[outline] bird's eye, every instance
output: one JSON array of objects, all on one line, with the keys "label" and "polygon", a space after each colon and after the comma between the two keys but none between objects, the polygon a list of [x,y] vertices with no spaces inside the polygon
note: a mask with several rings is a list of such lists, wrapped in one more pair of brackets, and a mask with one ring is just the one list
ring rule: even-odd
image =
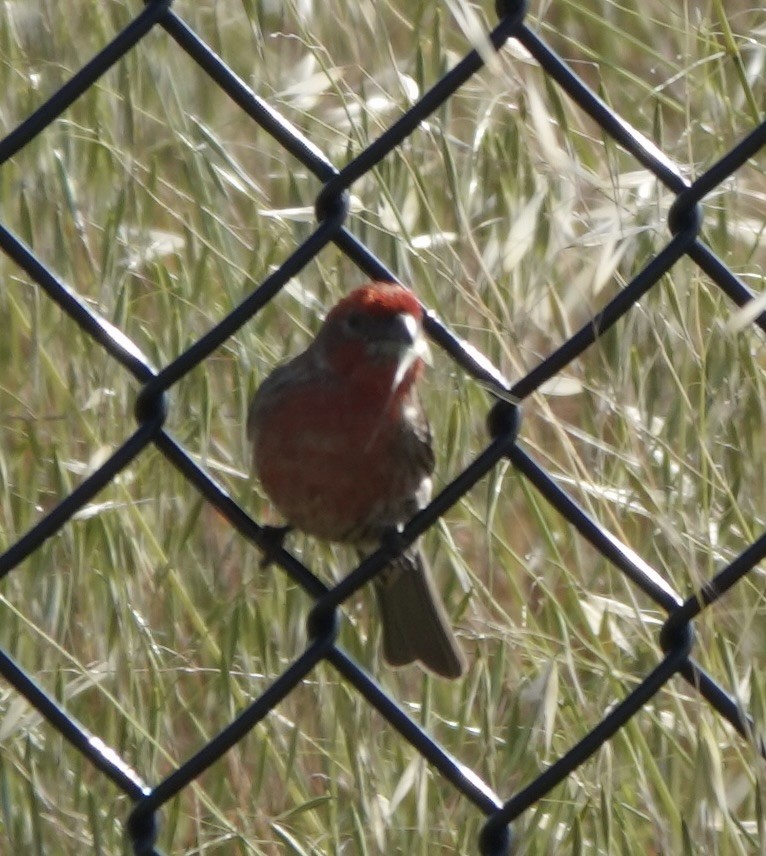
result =
[{"label": "bird's eye", "polygon": [[365,323],[365,318],[361,313],[353,312],[346,316],[345,323],[347,329],[355,333],[363,331]]}]

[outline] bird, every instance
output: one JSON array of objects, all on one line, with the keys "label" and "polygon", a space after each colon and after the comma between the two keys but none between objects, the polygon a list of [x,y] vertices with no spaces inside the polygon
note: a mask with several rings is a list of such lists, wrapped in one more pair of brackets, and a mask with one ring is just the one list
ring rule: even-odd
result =
[{"label": "bird", "polygon": [[[253,471],[264,493],[289,526],[321,540],[353,545],[363,552],[376,548],[391,530],[397,530],[430,501],[435,461],[431,431],[417,391],[430,352],[423,328],[423,308],[411,289],[397,283],[371,282],[349,292],[329,312],[315,337],[304,351],[274,369],[257,388],[248,411],[247,434],[252,447]],[[459,678],[466,670],[466,658],[458,642],[418,541],[383,568],[373,581],[381,618],[384,659],[394,668],[417,662],[426,669],[445,678]]]}]

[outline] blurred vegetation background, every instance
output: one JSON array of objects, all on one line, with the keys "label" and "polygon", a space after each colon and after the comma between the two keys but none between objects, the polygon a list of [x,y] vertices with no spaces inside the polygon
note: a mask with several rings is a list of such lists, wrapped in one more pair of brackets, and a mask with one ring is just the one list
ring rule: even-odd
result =
[{"label": "blurred vegetation background", "polygon": [[[48,265],[162,367],[230,311],[311,232],[318,182],[226,98],[159,27],[0,172],[0,218]],[[354,184],[349,227],[447,323],[515,380],[603,306],[668,241],[669,194],[558,91],[519,45],[511,43],[376,169]],[[303,650],[309,599],[210,510],[159,453],[149,449],[57,535],[1,583],[0,645],[152,784],[164,777],[222,728]],[[588,510],[686,596],[739,553],[764,529],[764,346],[759,330],[738,328],[733,307],[690,262],[683,261],[611,332],[525,404],[521,441]],[[465,680],[452,684],[382,664],[375,613],[365,596],[347,604],[341,642],[429,732],[507,798],[571,747],[657,663],[661,614],[507,468],[500,467],[454,509],[425,542],[472,665]],[[170,854],[475,853],[483,819],[327,666],[322,665],[277,710],[164,811],[159,845]],[[251,87],[341,166],[371,141],[466,53],[495,20],[491,2],[200,0],[172,6]],[[578,771],[518,820],[519,852],[526,854],[766,854],[763,762],[688,686],[677,679]],[[527,21],[613,107],[693,178],[736,143],[763,117],[766,9],[739,1],[672,4],[650,0],[637,10],[611,0],[533,2]],[[6,547],[31,526],[132,432],[136,384],[4,257],[0,262],[0,534]],[[273,518],[250,475],[244,428],[247,400],[270,368],[305,345],[328,307],[363,278],[332,247],[321,254],[266,309],[172,391],[168,427],[259,521]],[[129,803],[6,686],[0,686],[0,849],[27,854],[122,853]],[[7,134],[139,12],[139,0],[8,0],[0,11],[0,131]],[[766,606],[760,567],[699,619],[695,657],[765,725]],[[764,162],[759,156],[705,199],[704,239],[752,289],[763,290]],[[437,484],[451,479],[486,443],[487,394],[438,353],[425,391],[437,444]],[[294,536],[290,546],[328,581],[354,566],[347,552]]]}]

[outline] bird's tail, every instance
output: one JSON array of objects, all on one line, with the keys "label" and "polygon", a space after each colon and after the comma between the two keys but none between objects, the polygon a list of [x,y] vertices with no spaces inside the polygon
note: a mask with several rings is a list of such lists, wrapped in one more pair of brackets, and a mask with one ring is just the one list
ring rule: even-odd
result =
[{"label": "bird's tail", "polygon": [[461,677],[466,667],[465,656],[452,630],[445,608],[420,550],[416,548],[400,556],[384,569],[375,584],[383,628],[383,651],[386,661],[393,666],[401,666],[417,661],[438,675],[449,678]]}]

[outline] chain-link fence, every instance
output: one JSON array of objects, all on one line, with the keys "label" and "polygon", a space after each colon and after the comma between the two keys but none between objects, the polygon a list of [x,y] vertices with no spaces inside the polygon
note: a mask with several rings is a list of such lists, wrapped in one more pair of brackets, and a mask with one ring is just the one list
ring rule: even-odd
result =
[{"label": "chain-link fence", "polygon": [[[0,651],[0,670],[8,682],[99,771],[135,803],[126,825],[135,854],[156,853],[157,820],[164,806],[216,762],[303,681],[325,659],[459,792],[487,817],[477,848],[483,854],[503,854],[511,848],[510,824],[606,743],[678,674],[766,758],[766,749],[746,709],[693,660],[694,619],[747,575],[766,554],[766,534],[758,538],[696,591],[681,594],[589,513],[518,442],[522,403],[608,332],[681,258],[691,259],[736,306],[745,306],[754,296],[700,237],[703,201],[753,156],[766,140],[766,124],[761,124],[690,184],[663,152],[631,128],[526,24],[524,3],[498,3],[499,21],[483,51],[471,51],[378,138],[339,170],[318,148],[241,81],[172,8],[170,0],[150,2],[119,35],[0,142],[0,164],[4,164],[37,137],[154,28],[160,28],[214,80],[220,90],[323,184],[315,204],[317,227],[237,307],[172,361],[156,370],[138,347],[72,288],[63,282],[5,226],[0,224],[1,248],[89,337],[142,385],[134,408],[138,426],[131,436],[0,556],[0,576],[12,573],[49,538],[63,529],[112,480],[149,447],[154,445],[237,532],[260,548],[315,600],[308,623],[309,645],[260,696],[218,734],[162,780],[150,784],[99,737],[97,728],[80,726],[54,696],[6,653]],[[392,280],[396,275],[368,250],[348,225],[349,193],[354,183],[379,164],[482,67],[490,49],[500,50],[510,38],[524,47],[555,84],[675,197],[668,219],[671,238],[613,299],[524,377],[510,384],[478,350],[461,341],[433,311],[426,316],[426,331],[451,359],[496,396],[487,421],[491,438],[476,458],[406,525],[396,543],[386,543],[335,586],[329,587],[296,557],[271,540],[271,530],[255,522],[165,428],[168,392],[256,315],[328,244],[333,243],[371,279]],[[586,736],[517,793],[498,795],[483,779],[442,747],[336,643],[338,608],[376,576],[395,552],[405,548],[432,526],[482,478],[506,460],[601,554],[668,615],[657,637],[663,657]],[[766,313],[755,316],[754,323],[766,329]]]}]

